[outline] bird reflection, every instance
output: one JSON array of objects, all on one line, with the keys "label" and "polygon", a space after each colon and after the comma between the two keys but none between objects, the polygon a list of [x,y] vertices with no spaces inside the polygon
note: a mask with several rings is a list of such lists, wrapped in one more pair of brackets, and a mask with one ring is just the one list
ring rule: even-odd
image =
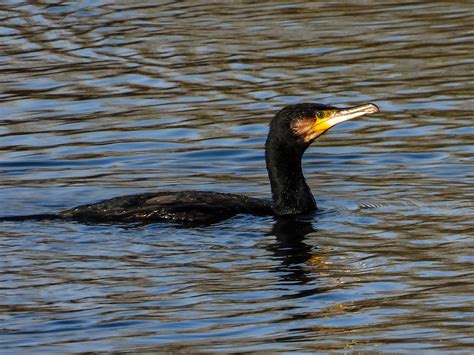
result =
[{"label": "bird reflection", "polygon": [[310,221],[299,219],[292,217],[286,218],[278,218],[269,234],[276,236],[276,243],[269,247],[273,254],[281,260],[281,264],[277,267],[277,271],[283,273],[282,278],[286,281],[292,281],[304,284],[314,279],[315,275],[310,272],[307,267],[311,259],[315,257],[318,253],[317,248],[307,244],[305,240],[308,234],[316,232]]}]

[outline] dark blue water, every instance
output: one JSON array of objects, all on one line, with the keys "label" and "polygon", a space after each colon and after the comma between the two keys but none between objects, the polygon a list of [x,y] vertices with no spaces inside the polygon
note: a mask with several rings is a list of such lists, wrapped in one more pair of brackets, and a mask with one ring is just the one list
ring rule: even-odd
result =
[{"label": "dark blue water", "polygon": [[313,144],[304,157],[305,174],[321,209],[315,215],[287,224],[269,217],[239,216],[215,225],[190,229],[164,224],[140,226],[87,225],[54,221],[0,222],[0,348],[2,353],[35,352],[138,351],[273,351],[328,352],[376,351],[409,353],[417,350],[468,352],[473,347],[473,214],[474,186],[472,113],[474,109],[471,6],[460,2],[335,3],[281,2],[237,3],[191,3],[93,1],[71,2],[4,1],[0,6],[0,215],[46,213],[125,194],[162,190],[196,189],[247,194],[256,197],[270,197],[263,149],[269,120],[283,105],[300,102],[320,102],[344,106],[375,101],[383,112],[342,124]]}]

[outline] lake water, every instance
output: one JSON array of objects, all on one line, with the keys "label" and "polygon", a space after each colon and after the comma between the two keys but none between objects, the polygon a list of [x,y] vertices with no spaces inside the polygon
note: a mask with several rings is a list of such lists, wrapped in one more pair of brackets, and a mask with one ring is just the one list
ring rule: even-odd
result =
[{"label": "lake water", "polygon": [[255,197],[270,197],[263,148],[269,120],[284,105],[300,102],[317,102],[345,106],[374,101],[382,112],[342,124],[317,141],[307,152],[304,159],[305,175],[322,210],[305,220],[283,223],[268,217],[239,216],[215,225],[190,229],[164,224],[133,226],[87,225],[56,221],[0,222],[0,345],[1,353],[115,351],[341,351],[411,352],[417,350],[470,352],[474,344],[473,234],[474,168],[473,162],[474,60],[473,5],[463,1],[264,2],[50,1],[3,1],[0,5],[0,216],[51,212],[120,195],[159,190],[197,189],[248,194]]}]

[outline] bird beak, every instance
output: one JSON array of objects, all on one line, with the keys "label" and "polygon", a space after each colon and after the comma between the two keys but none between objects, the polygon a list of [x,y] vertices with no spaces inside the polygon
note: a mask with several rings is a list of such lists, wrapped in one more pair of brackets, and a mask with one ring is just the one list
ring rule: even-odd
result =
[{"label": "bird beak", "polygon": [[375,113],[380,111],[378,107],[375,104],[369,103],[367,104],[361,105],[348,108],[338,109],[338,108],[326,110],[322,111],[323,117],[316,120],[313,126],[313,131],[316,135],[316,137],[320,136],[332,127],[340,123],[363,115]]}]

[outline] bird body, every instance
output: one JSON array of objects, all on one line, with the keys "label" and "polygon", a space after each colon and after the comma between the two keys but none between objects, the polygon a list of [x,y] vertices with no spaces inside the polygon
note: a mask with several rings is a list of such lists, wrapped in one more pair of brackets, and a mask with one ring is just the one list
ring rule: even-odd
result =
[{"label": "bird body", "polygon": [[97,203],[89,204],[66,210],[58,214],[58,218],[83,222],[106,223],[120,222],[124,223],[137,222],[158,222],[162,221],[183,224],[211,224],[231,217],[238,214],[247,214],[263,216],[273,214],[272,202],[237,194],[185,190],[183,191],[171,191],[130,195],[117,197]]}]

